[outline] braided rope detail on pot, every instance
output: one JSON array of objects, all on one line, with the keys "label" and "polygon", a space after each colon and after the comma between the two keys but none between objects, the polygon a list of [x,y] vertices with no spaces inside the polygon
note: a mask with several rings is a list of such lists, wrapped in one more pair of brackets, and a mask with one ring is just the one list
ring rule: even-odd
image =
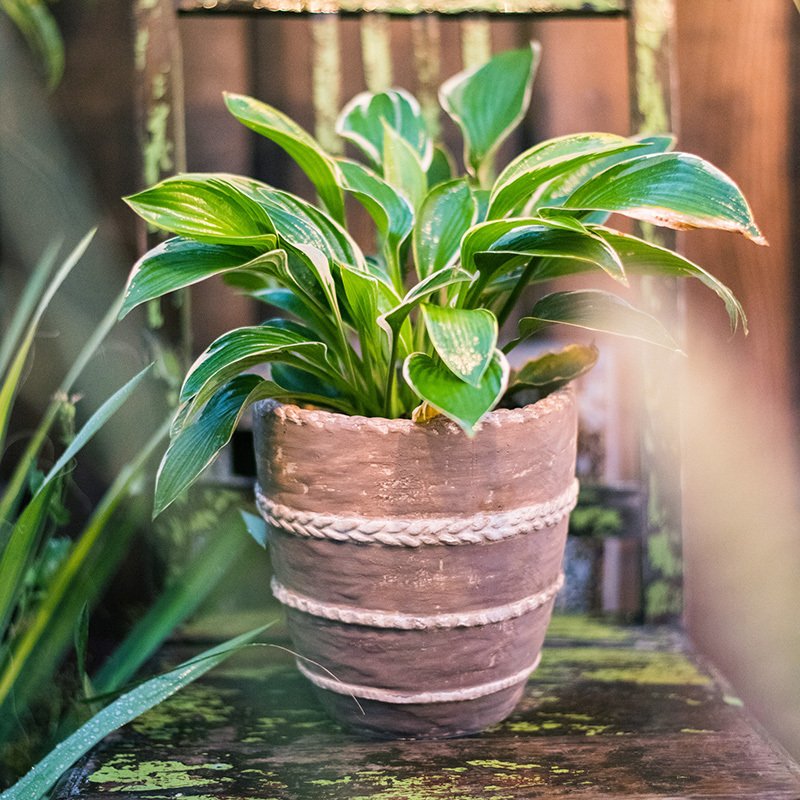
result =
[{"label": "braided rope detail on pot", "polygon": [[510,676],[480,685],[453,690],[433,691],[414,693],[408,693],[348,683],[320,675],[306,667],[299,658],[296,663],[301,673],[316,686],[339,694],[350,695],[362,699],[395,704],[417,704],[468,701],[499,692],[527,680],[531,673],[538,667],[541,657],[540,652],[532,664]]},{"label": "braided rope detail on pot", "polygon": [[305,537],[363,544],[377,543],[382,545],[413,547],[442,544],[451,545],[472,544],[497,541],[556,525],[573,509],[577,501],[578,483],[576,478],[561,495],[549,501],[496,514],[481,513],[462,517],[390,518],[349,517],[299,510],[273,502],[262,494],[260,487],[256,485],[256,500],[261,515],[269,525],[290,534]]},{"label": "braided rope detail on pot", "polygon": [[271,583],[272,593],[282,604],[308,614],[341,623],[405,630],[444,629],[481,626],[505,621],[517,618],[544,605],[554,598],[564,584],[564,574],[560,573],[554,583],[538,593],[504,605],[480,610],[428,615],[419,615],[368,609],[324,603],[288,589],[274,577]]}]

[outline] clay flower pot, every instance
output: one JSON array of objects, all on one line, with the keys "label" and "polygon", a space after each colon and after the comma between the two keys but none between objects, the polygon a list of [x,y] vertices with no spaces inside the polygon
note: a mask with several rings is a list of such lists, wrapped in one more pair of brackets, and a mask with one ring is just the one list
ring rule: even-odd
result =
[{"label": "clay flower pot", "polygon": [[576,407],[573,393],[566,388],[526,408],[489,412],[472,439],[443,416],[428,423],[347,416],[264,401],[255,407],[255,433],[259,509],[269,525],[274,594],[285,607],[299,665],[334,718],[359,732],[385,737],[449,737],[477,732],[507,717],[520,699],[529,675],[536,668],[554,599],[563,581],[561,567],[569,513],[575,503]]}]

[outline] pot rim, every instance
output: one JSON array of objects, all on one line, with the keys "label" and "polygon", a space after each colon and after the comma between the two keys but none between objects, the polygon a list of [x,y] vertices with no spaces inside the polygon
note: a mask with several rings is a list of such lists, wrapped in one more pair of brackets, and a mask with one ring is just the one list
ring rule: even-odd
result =
[{"label": "pot rim", "polygon": [[[257,401],[253,406],[254,414],[264,416],[272,413],[283,422],[329,429],[352,430],[374,430],[381,433],[395,433],[406,434],[422,430],[442,430],[463,433],[462,429],[453,421],[441,414],[425,424],[403,418],[391,419],[380,417],[368,417],[318,409],[309,409],[271,399]],[[561,410],[575,403],[575,392],[570,384],[535,402],[519,408],[498,408],[486,414],[475,427],[476,434],[485,427],[497,427],[512,424],[525,424]]]}]

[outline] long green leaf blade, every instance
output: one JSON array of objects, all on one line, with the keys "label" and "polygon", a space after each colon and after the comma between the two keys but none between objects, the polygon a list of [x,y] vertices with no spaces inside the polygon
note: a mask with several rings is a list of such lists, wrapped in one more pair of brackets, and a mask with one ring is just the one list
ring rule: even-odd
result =
[{"label": "long green leaf blade", "polygon": [[339,171],[335,160],[327,154],[315,139],[286,115],[269,105],[244,95],[225,93],[224,98],[227,108],[239,121],[252,130],[276,143],[297,163],[315,187],[320,198],[334,219],[344,223],[344,202]]},{"label": "long green leaf blade", "polygon": [[502,52],[480,67],[457,74],[442,85],[439,93],[442,106],[461,129],[464,139],[464,161],[471,173],[481,178],[491,172],[493,156],[499,146],[523,118],[528,108],[533,80],[540,56],[540,46],[532,42],[529,48]]},{"label": "long green leaf blade", "polygon": [[135,391],[152,367],[152,364],[144,368],[119,389],[96,410],[83,426],[47,474],[43,482],[44,486],[54,479],[60,472],[93,437],[99,430],[119,409]]},{"label": "long green leaf blade", "polygon": [[211,174],[186,174],[169,178],[124,200],[144,220],[157,228],[202,242],[235,245],[249,245],[268,249],[274,241],[274,227],[268,214],[246,189],[230,176]]},{"label": "long green leaf blade", "polygon": [[421,399],[454,421],[470,436],[474,434],[476,425],[484,414],[491,410],[501,398],[506,388],[509,372],[507,360],[500,351],[496,351],[489,367],[477,386],[472,386],[459,378],[443,365],[424,353],[413,353],[404,361],[403,372],[406,381]]},{"label": "long green leaf blade", "polygon": [[0,346],[0,374],[4,373],[17,347],[26,325],[39,299],[42,295],[47,281],[54,266],[60,247],[58,243],[47,247],[27,280],[22,294],[16,303],[12,317],[5,328]]},{"label": "long green leaf blade", "polygon": [[150,658],[177,627],[193,614],[224,577],[242,554],[248,542],[243,533],[244,523],[238,512],[232,510],[218,524],[218,528],[185,568],[180,578],[167,588],[145,615],[141,618],[92,679],[95,692],[102,695],[118,689],[132,679],[140,667]]},{"label": "long green leaf blade", "polygon": [[251,642],[269,626],[264,626],[231,639],[179,665],[167,673],[150,679],[111,703],[60,744],[19,781],[0,795],[0,800],[39,800],[55,785],[61,774],[110,733],[131,721],[201,676]]},{"label": "long green leaf blade", "polygon": [[129,541],[141,521],[139,508],[125,514],[122,521],[118,512],[123,504],[134,492],[143,472],[156,448],[166,435],[168,427],[165,423],[157,430],[132,461],[121,470],[96,506],[90,518],[51,580],[46,593],[24,630],[14,643],[11,657],[0,674],[0,738],[6,730],[3,721],[11,716],[10,705],[21,710],[53,673],[68,647],[75,621],[84,606],[92,607],[126,553]]},{"label": "long green leaf blade", "polygon": [[522,206],[531,198],[549,181],[565,174],[573,174],[581,168],[615,153],[626,153],[644,147],[639,143],[614,134],[600,133],[584,133],[560,137],[542,142],[521,154],[506,167],[497,179],[492,190],[487,219],[498,219]]},{"label": "long green leaf blade", "polygon": [[157,474],[154,507],[154,517],[162,512],[204,471],[228,442],[245,408],[255,397],[254,393],[263,381],[258,375],[247,374],[236,376],[215,392],[197,417],[184,425],[173,438],[162,460]]},{"label": "long green leaf blade", "polygon": [[477,204],[468,183],[464,178],[437,185],[428,193],[420,207],[419,218],[414,228],[412,241],[415,265],[420,279],[424,279],[429,275],[453,264],[458,257],[460,243],[463,236],[475,222],[477,217]]},{"label": "long green leaf blade", "polygon": [[[253,249],[234,245],[201,243],[190,239],[172,238],[155,247],[139,259],[134,266],[128,279],[123,306],[119,312],[122,319],[137,306],[171,292],[193,285],[214,275],[224,275],[237,271],[258,275],[264,278],[277,270],[270,267],[271,260],[269,251],[253,259]],[[273,248],[277,242],[277,237],[264,238],[262,243],[265,248]],[[272,251],[276,263],[286,257],[279,251]]]},{"label": "long green leaf blade", "polygon": [[562,206],[567,209],[618,212],[642,221],[676,229],[709,228],[739,232],[759,244],[767,244],[754,220],[748,204],[738,187],[725,173],[699,157],[684,153],[665,153],[635,157],[613,166],[593,177],[574,191]]},{"label": "long green leaf blade", "polygon": [[597,362],[599,355],[598,349],[592,345],[571,344],[558,351],[545,353],[527,362],[517,371],[513,373],[509,393],[530,388],[542,390],[542,394],[549,393],[588,372]]},{"label": "long green leaf blade", "polygon": [[58,289],[85,252],[92,240],[96,229],[92,229],[71,252],[53,277],[39,301],[28,323],[24,336],[18,346],[14,357],[8,370],[3,376],[0,388],[0,450],[3,446],[14,401],[27,358],[42,317]]},{"label": "long green leaf blade", "polygon": [[326,348],[322,342],[309,341],[307,336],[293,328],[273,321],[260,326],[250,326],[232,330],[215,340],[190,368],[181,391],[182,402],[202,394],[200,402],[214,392],[216,388],[238,373],[255,365],[280,360],[302,366],[307,363],[299,360],[303,355],[323,368]]},{"label": "long green leaf blade", "polygon": [[592,226],[592,230],[596,232],[602,237],[615,249],[627,271],[636,274],[695,278],[712,291],[723,301],[730,320],[731,328],[735,331],[740,321],[746,334],[748,329],[746,316],[742,305],[729,288],[703,268],[671,250],[646,241],[634,236],[597,226]]},{"label": "long green leaf blade", "polygon": [[0,6],[10,17],[44,67],[48,87],[53,90],[60,82],[64,68],[64,47],[62,38],[55,20],[43,0],[0,0]]},{"label": "long green leaf blade", "polygon": [[522,318],[519,323],[519,338],[505,347],[506,353],[522,340],[553,324],[562,324],[594,331],[618,335],[650,343],[675,351],[681,350],[673,338],[656,318],[637,309],[618,296],[597,290],[582,290],[580,291],[558,292],[545,296],[535,304],[530,315]]}]

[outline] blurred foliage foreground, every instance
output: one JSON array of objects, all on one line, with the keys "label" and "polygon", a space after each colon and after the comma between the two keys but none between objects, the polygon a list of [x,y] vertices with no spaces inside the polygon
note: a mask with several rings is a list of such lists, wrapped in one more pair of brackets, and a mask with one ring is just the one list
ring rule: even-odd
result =
[{"label": "blurred foliage foreground", "polygon": [[131,397],[152,381],[153,365],[146,367],[110,396],[79,427],[76,388],[87,365],[107,338],[120,307],[114,302],[67,372],[17,456],[18,444],[10,434],[12,411],[29,371],[38,330],[50,302],[91,243],[91,232],[59,263],[57,246],[47,250],[31,275],[4,328],[0,348],[0,455],[16,454],[0,487],[0,788],[10,785],[55,743],[68,737],[19,783],[0,794],[0,800],[41,797],[65,769],[108,732],[141,713],[207,670],[253,636],[248,634],[205,653],[188,666],[130,687],[140,668],[176,626],[194,612],[241,555],[247,543],[234,493],[204,487],[178,508],[167,523],[171,537],[180,529],[186,554],[182,567],[115,648],[100,659],[91,652],[89,632],[93,611],[130,550],[135,537],[150,526],[152,455],[168,432],[166,402],[162,422],[141,424],[141,440],[84,520],[70,519],[68,498],[78,490],[74,477],[76,456]]}]

